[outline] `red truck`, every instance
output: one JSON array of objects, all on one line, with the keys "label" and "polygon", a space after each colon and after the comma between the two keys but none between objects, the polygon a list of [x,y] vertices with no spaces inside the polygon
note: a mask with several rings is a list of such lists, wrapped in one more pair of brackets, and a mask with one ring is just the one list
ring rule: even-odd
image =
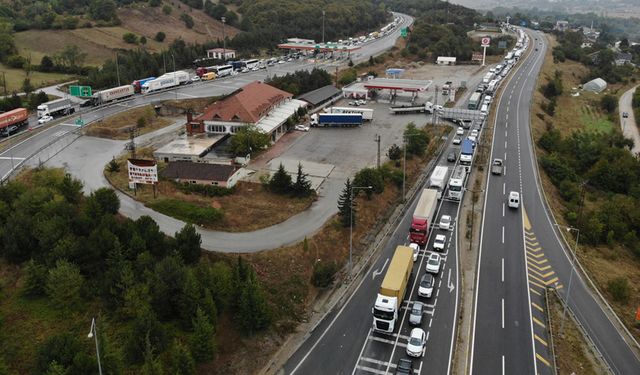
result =
[{"label": "red truck", "polygon": [[438,190],[434,189],[424,189],[415,208],[410,229],[410,238],[411,242],[416,243],[422,247],[426,245],[428,240],[429,228],[436,210],[438,201]]},{"label": "red truck", "polygon": [[28,124],[28,120],[29,114],[27,109],[23,108],[19,108],[6,112],[0,114],[0,134],[4,136],[10,135],[14,133],[21,127]]}]

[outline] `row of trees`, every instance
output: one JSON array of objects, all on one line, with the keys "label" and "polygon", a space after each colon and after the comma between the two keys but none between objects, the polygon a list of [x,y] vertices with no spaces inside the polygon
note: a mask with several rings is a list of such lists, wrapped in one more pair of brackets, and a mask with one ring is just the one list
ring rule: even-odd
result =
[{"label": "row of trees", "polygon": [[[251,266],[240,258],[235,262],[201,260],[200,236],[192,225],[187,225],[172,238],[166,237],[150,217],[144,215],[135,221],[116,217],[120,201],[111,189],[98,189],[88,197],[82,196],[82,184],[61,171],[44,169],[33,172],[22,182],[12,181],[0,187],[0,255],[5,261],[22,266],[24,277],[23,298],[41,300],[48,308],[58,312],[59,318],[53,321],[70,321],[99,311],[101,349],[110,366],[107,373],[117,374],[141,367],[141,373],[159,374],[158,367],[172,371],[181,363],[192,369],[192,363],[210,361],[215,354],[215,335],[218,318],[222,314],[228,314],[238,330],[249,336],[268,327],[272,320],[272,314],[261,286]],[[16,372],[31,372],[35,374],[48,374],[59,367],[67,373],[93,373],[96,366],[89,346],[79,343],[75,337],[82,337],[79,332],[61,333],[55,324],[42,332],[51,332],[31,355],[37,358],[34,369],[22,368],[23,364],[12,363]],[[7,349],[1,349],[6,359],[26,356]],[[0,333],[0,341],[11,342],[21,339]],[[11,350],[25,350],[23,345]],[[194,374],[191,370],[177,373]]]},{"label": "row of trees", "polygon": [[291,93],[295,96],[303,94],[328,85],[332,84],[332,79],[330,74],[326,70],[315,68],[310,71],[301,70],[281,76],[273,76],[265,82],[272,86]]},{"label": "row of trees", "polygon": [[281,162],[278,169],[270,179],[267,184],[269,190],[277,194],[286,195],[290,195],[294,197],[306,197],[314,193],[311,187],[311,183],[308,178],[308,174],[304,173],[300,162],[298,165],[298,169],[295,182],[293,181],[291,176],[285,169]]}]

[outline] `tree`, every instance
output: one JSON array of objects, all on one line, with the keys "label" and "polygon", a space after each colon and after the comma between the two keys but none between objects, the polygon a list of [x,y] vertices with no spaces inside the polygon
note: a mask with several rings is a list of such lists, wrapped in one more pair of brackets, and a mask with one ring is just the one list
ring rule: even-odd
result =
[{"label": "tree", "polygon": [[355,224],[355,219],[354,219],[356,212],[355,205],[352,201],[352,187],[350,179],[346,179],[345,186],[338,200],[338,204],[339,214],[343,227],[348,227],[352,224]]},{"label": "tree", "polygon": [[61,52],[54,55],[55,66],[56,65],[72,70],[77,71],[82,67],[88,54],[89,53],[84,52],[76,45],[67,45]]},{"label": "tree", "polygon": [[151,7],[157,7],[163,2],[160,0],[150,0],[149,3]]},{"label": "tree", "polygon": [[302,164],[299,162],[298,166],[298,170],[295,183],[293,184],[292,189],[294,196],[301,197],[305,197],[310,195],[312,191],[311,187],[311,183],[308,179],[308,175],[303,172],[302,168]]},{"label": "tree", "polygon": [[404,133],[406,152],[412,155],[423,155],[429,142],[428,136],[423,130],[416,128],[416,125],[411,121],[406,127]]},{"label": "tree", "polygon": [[55,360],[53,360],[49,365],[45,374],[46,375],[67,375],[68,372],[66,368],[60,364]]},{"label": "tree", "polygon": [[144,362],[142,368],[141,375],[162,375],[164,371],[163,370],[162,364],[158,358],[154,354],[154,349],[150,341],[148,332],[145,338],[145,345]]},{"label": "tree", "polygon": [[325,288],[331,285],[334,279],[335,274],[337,270],[337,266],[335,262],[332,261],[328,262],[321,262],[319,261],[314,263],[313,269],[312,282],[313,285],[319,288]]},{"label": "tree", "polygon": [[89,10],[90,16],[95,20],[112,21],[117,19],[116,11],[117,7],[114,1],[110,0],[92,0],[90,4]]},{"label": "tree", "polygon": [[30,81],[30,78],[25,78],[23,81],[22,87],[22,91],[27,95],[29,95],[32,91],[33,93],[34,88]]},{"label": "tree", "polygon": [[182,13],[182,14],[180,17],[181,20],[185,22],[185,26],[189,29],[193,28],[194,24],[193,18],[189,15],[186,13]]},{"label": "tree", "polygon": [[215,346],[214,341],[214,326],[209,322],[208,318],[201,308],[197,308],[196,315],[193,320],[194,333],[192,337],[191,346],[191,351],[195,360],[199,363],[212,359],[214,355],[214,350]]},{"label": "tree", "polygon": [[146,45],[147,41],[147,38],[145,36],[141,36],[140,39],[140,44],[145,45]]},{"label": "tree", "polygon": [[177,245],[177,252],[181,255],[186,264],[194,264],[198,262],[201,254],[201,236],[192,224],[186,224],[180,231],[175,233],[175,238]]},{"label": "tree", "polygon": [[135,34],[128,32],[124,34],[123,34],[122,38],[126,43],[133,44],[137,44],[138,42],[138,38]]},{"label": "tree", "polygon": [[90,194],[92,195],[87,199],[95,202],[95,207],[97,211],[95,214],[100,216],[107,215],[115,215],[118,211],[120,206],[120,202],[118,197],[113,189],[109,188],[100,188]]},{"label": "tree", "polygon": [[264,133],[254,125],[248,125],[239,129],[232,137],[228,147],[228,151],[235,155],[244,157],[254,151],[261,150],[268,146],[270,142],[270,138],[269,135]]},{"label": "tree", "polygon": [[387,155],[391,161],[396,161],[402,158],[402,148],[395,144],[392,144],[387,152]]},{"label": "tree", "polygon": [[166,34],[164,32],[160,31],[155,35],[154,39],[159,42],[163,42],[165,40],[166,36]]},{"label": "tree", "polygon": [[131,330],[126,343],[126,350],[128,358],[132,362],[139,362],[147,359],[147,352],[149,348],[161,352],[165,349],[166,335],[164,329],[158,320],[156,314],[148,306],[139,311],[137,316],[133,322]]},{"label": "tree", "polygon": [[25,279],[22,291],[24,295],[32,297],[41,296],[45,294],[45,287],[47,279],[48,272],[45,266],[36,262],[32,258],[26,265],[24,269]]},{"label": "tree", "polygon": [[171,14],[173,9],[170,5],[166,4],[162,7],[162,10],[165,15],[169,15]]},{"label": "tree", "polygon": [[195,362],[191,353],[191,352],[187,346],[177,339],[175,339],[169,351],[171,355],[170,358],[170,370],[172,375],[196,375]]},{"label": "tree", "polygon": [[46,293],[55,305],[65,310],[67,310],[78,307],[80,300],[80,293],[83,286],[84,280],[77,266],[70,263],[65,260],[58,260],[55,267],[49,271],[46,284]]},{"label": "tree", "polygon": [[269,181],[269,190],[277,194],[287,194],[291,191],[292,185],[292,180],[290,175],[286,171],[282,163],[281,162],[278,169]]},{"label": "tree", "polygon": [[114,156],[111,161],[109,163],[107,167],[108,172],[115,173],[115,172],[119,172],[120,168],[120,166]]},{"label": "tree", "polygon": [[364,190],[368,200],[370,200],[373,194],[374,193],[379,194],[384,191],[384,182],[382,176],[381,171],[375,168],[365,168],[356,173],[354,178],[353,185],[361,187],[371,187],[371,189],[362,189]]},{"label": "tree", "polygon": [[613,113],[616,109],[618,104],[618,101],[616,97],[612,95],[607,94],[602,97],[600,103],[602,108],[609,113]]},{"label": "tree", "polygon": [[267,328],[271,321],[271,315],[263,292],[252,268],[250,269],[241,291],[238,313],[236,314],[236,318],[244,332],[251,336],[257,331]]},{"label": "tree", "polygon": [[[46,374],[48,370],[58,371],[60,368],[65,369],[67,374],[82,374],[93,373],[95,370],[95,362],[91,360],[85,352],[84,347],[79,341],[76,335],[67,332],[61,334],[50,336],[43,343],[39,345],[35,357],[34,374]],[[55,361],[59,365],[52,368],[51,363]]]}]

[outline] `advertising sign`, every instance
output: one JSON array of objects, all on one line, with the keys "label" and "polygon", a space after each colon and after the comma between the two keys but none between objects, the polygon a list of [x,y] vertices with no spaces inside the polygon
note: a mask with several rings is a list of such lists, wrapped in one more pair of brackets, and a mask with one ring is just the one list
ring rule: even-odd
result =
[{"label": "advertising sign", "polygon": [[158,184],[157,164],[155,160],[132,159],[128,159],[128,167],[129,181],[130,183],[151,184]]},{"label": "advertising sign", "polygon": [[488,37],[483,37],[481,40],[481,46],[484,47],[488,47],[490,44],[491,39]]},{"label": "advertising sign", "polygon": [[472,61],[482,61],[483,59],[483,54],[480,52],[474,52],[472,55]]}]

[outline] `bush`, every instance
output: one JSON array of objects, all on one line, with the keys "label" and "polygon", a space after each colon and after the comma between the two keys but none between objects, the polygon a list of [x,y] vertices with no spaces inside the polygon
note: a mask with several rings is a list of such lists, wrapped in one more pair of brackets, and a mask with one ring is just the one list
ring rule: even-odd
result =
[{"label": "bush", "polygon": [[[384,191],[384,183],[382,175],[379,169],[372,168],[365,168],[356,173],[353,182],[354,186],[365,187],[370,185],[373,189],[363,189],[367,197],[367,199],[371,199],[373,193],[379,194]],[[358,193],[361,190],[356,190],[354,195]]]},{"label": "bush", "polygon": [[188,194],[195,193],[203,195],[208,197],[225,196],[233,194],[234,190],[233,188],[228,188],[219,186],[211,185],[194,184],[186,183],[176,183],[175,186],[182,192]]},{"label": "bush", "polygon": [[172,14],[171,13],[173,9],[170,5],[167,4],[162,7],[162,8],[163,13],[166,15]]},{"label": "bush", "polygon": [[606,95],[601,98],[600,103],[601,106],[603,110],[607,111],[608,113],[612,113],[616,110],[618,103],[618,101],[616,97],[612,95]]},{"label": "bush", "polygon": [[347,85],[357,80],[357,72],[355,69],[351,68],[346,70],[342,72],[342,74],[339,79],[339,83],[342,85]]},{"label": "bush", "polygon": [[165,40],[166,36],[166,34],[164,32],[160,31],[155,35],[154,39],[159,42],[163,42]]},{"label": "bush", "polygon": [[185,13],[181,13],[183,14],[179,18],[185,22],[185,26],[189,29],[193,28],[194,24],[193,18],[189,15]]},{"label": "bush", "polygon": [[319,261],[314,264],[313,271],[312,279],[311,281],[314,286],[320,288],[325,288],[330,286],[333,282],[335,274],[337,270],[337,266],[335,262],[323,262]]},{"label": "bush", "polygon": [[161,0],[150,0],[149,2],[150,6],[154,7],[158,7],[161,3]]},{"label": "bush", "polygon": [[630,295],[630,288],[628,283],[628,279],[625,277],[619,277],[609,281],[607,285],[608,290],[616,301],[623,303],[627,303],[629,299]]},{"label": "bush", "polygon": [[131,33],[128,32],[123,35],[122,38],[126,43],[133,44],[137,44],[138,42],[138,38],[135,34]]},{"label": "bush", "polygon": [[23,57],[19,55],[11,55],[13,56],[9,56],[6,60],[6,64],[13,68],[20,69],[24,67],[26,63],[26,59]]},{"label": "bush", "polygon": [[191,223],[201,225],[214,223],[220,221],[223,217],[222,211],[211,207],[202,207],[191,203],[170,199],[163,199],[148,204],[151,208],[164,214]]},{"label": "bush", "polygon": [[573,169],[569,166],[567,162],[563,157],[556,153],[553,153],[549,155],[544,155],[540,157],[540,161],[542,166],[545,171],[549,176],[554,184],[554,185],[559,186],[562,181],[566,179],[572,181],[576,181],[577,177]]}]

